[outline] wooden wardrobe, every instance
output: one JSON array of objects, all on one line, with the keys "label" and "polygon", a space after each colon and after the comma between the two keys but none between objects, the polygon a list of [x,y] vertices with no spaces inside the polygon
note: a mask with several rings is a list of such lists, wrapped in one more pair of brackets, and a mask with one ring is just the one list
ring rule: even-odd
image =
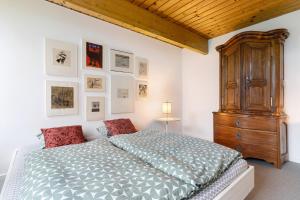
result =
[{"label": "wooden wardrobe", "polygon": [[290,33],[285,29],[278,29],[266,32],[259,32],[253,31],[240,33],[232,38],[224,44],[216,48],[220,55],[220,96],[219,111],[213,113],[214,121],[214,140],[215,142],[240,151],[245,158],[251,157],[261,159],[274,164],[279,169],[287,156],[287,117],[284,111],[284,43]]}]

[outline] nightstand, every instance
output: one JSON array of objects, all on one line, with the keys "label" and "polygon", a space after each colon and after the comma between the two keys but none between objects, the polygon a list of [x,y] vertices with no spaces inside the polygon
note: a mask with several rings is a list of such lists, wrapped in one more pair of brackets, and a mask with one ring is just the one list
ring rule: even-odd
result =
[{"label": "nightstand", "polygon": [[156,121],[165,122],[165,131],[167,134],[168,130],[168,126],[169,122],[181,121],[180,120],[180,118],[168,117],[165,117],[157,119],[158,120]]}]

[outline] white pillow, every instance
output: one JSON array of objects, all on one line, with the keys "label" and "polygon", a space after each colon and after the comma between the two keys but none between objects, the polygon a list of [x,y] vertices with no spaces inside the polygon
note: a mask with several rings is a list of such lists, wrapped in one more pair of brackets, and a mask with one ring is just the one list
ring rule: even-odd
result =
[{"label": "white pillow", "polygon": [[106,127],[104,126],[105,125],[101,126],[97,128],[96,129],[101,136],[106,137],[110,137],[108,135],[108,131]]},{"label": "white pillow", "polygon": [[37,135],[36,136],[39,141],[40,148],[43,149],[45,148],[45,142],[43,133],[41,133]]}]

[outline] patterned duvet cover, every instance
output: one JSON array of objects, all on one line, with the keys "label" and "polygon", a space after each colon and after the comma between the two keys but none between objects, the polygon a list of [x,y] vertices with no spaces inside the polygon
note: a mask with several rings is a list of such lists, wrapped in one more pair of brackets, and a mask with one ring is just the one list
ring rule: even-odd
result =
[{"label": "patterned duvet cover", "polygon": [[43,199],[47,200],[76,199],[92,200],[93,199],[118,200],[133,199],[131,200],[166,199],[186,199],[192,196],[203,187],[219,176],[229,165],[237,160],[240,156],[238,152],[226,148],[203,140],[178,135],[166,134],[162,134],[158,132],[148,130],[129,135],[115,136],[110,139],[102,138],[82,144],[36,151],[31,153],[26,156],[23,180],[20,199]]}]

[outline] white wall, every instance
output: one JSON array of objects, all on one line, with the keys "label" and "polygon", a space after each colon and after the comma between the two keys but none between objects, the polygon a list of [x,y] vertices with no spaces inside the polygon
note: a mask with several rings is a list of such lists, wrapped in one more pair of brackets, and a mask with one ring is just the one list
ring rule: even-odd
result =
[{"label": "white wall", "polygon": [[[44,74],[44,45],[43,41],[45,37],[71,42],[80,45],[81,38],[86,38],[103,42],[113,48],[132,52],[137,56],[148,58],[150,64],[149,87],[150,97],[145,101],[136,101],[135,113],[126,115],[107,115],[107,118],[130,117],[138,128],[142,128],[150,124],[154,118],[161,117],[161,102],[168,100],[173,102],[174,115],[181,117],[181,49],[108,23],[72,11],[45,1],[37,0],[1,0],[0,13],[0,93],[0,174],[6,173],[13,150],[18,147],[36,142],[35,135],[39,133],[39,128],[65,125],[82,124],[86,135],[92,135],[96,134],[95,128],[100,122],[86,122],[84,118],[84,100],[85,94],[82,88],[82,76],[89,71],[82,70],[79,63],[79,78],[57,78],[49,77]],[[45,111],[45,79],[78,81],[80,84],[79,115],[47,118]],[[107,104],[109,99],[109,92],[106,92]]]},{"label": "white wall", "polygon": [[263,22],[225,35],[209,40],[209,54],[205,56],[188,50],[183,50],[182,54],[183,94],[183,129],[187,134],[212,140],[213,136],[213,130],[212,111],[218,111],[219,81],[219,56],[215,49],[216,46],[224,43],[233,36],[240,32],[251,30],[262,31],[266,31],[278,28],[287,28],[290,33],[290,37],[286,40],[285,47],[285,78],[286,82],[285,93],[285,104],[286,112],[289,116],[289,125],[288,129],[289,135],[289,160],[300,163],[300,108],[299,104],[300,100],[300,69],[299,65],[300,61],[300,27],[297,21],[300,17],[300,10],[292,13]]}]

